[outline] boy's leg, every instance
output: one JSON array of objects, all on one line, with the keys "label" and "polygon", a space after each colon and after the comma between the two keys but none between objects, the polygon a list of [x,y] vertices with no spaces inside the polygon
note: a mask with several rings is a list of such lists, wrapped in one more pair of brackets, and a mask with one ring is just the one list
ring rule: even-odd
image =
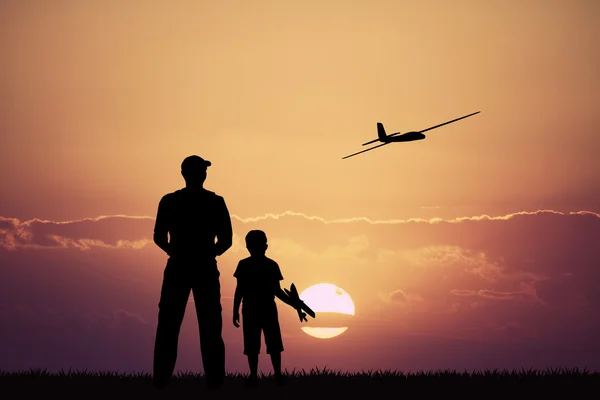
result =
[{"label": "boy's leg", "polygon": [[248,356],[247,354],[249,368],[250,372],[250,376],[255,377],[257,377],[257,373],[259,356],[258,354],[249,354]]},{"label": "boy's leg", "polygon": [[281,375],[281,352],[271,352],[270,355],[273,367],[275,377],[276,376]]},{"label": "boy's leg", "polygon": [[284,376],[281,371],[281,352],[271,352],[270,355],[273,367],[275,381],[277,385],[284,385],[286,384],[286,380]]},{"label": "boy's leg", "polygon": [[246,310],[242,309],[242,324],[244,347],[244,353],[247,357],[250,371],[250,378],[253,379],[257,378],[258,360],[261,344],[261,328],[258,319],[253,310]]},{"label": "boy's leg", "polygon": [[245,385],[248,387],[256,387],[258,383],[258,377],[257,373],[258,367],[258,354],[249,354],[247,355],[250,372],[250,373],[247,379],[246,380]]},{"label": "boy's leg", "polygon": [[272,363],[275,377],[278,381],[278,383],[283,383],[283,379],[281,371],[281,353],[284,349],[276,308],[266,323],[264,329],[265,341],[267,349],[267,353],[271,356]]}]

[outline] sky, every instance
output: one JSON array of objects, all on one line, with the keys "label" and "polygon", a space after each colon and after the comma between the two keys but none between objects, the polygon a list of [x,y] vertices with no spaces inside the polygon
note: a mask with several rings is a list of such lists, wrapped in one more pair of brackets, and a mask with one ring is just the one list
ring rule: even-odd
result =
[{"label": "sky", "polygon": [[[338,285],[352,297],[356,315],[343,321],[349,329],[333,339],[316,339],[301,331],[302,326],[343,322],[328,314],[301,325],[294,310],[278,301],[284,341],[283,368],[387,369],[414,370],[577,366],[599,369],[600,297],[595,286],[600,280],[600,138],[600,41],[600,3],[593,1],[257,1],[188,2],[184,1],[3,1],[0,7],[0,133],[0,353],[0,369],[67,368],[150,371],[158,300],[166,256],[150,241],[159,198],[184,186],[179,163],[194,153],[212,161],[205,187],[223,196],[233,218],[234,246],[219,259],[228,371],[246,372],[241,330],[231,324],[235,266],[247,253],[242,239],[250,229],[263,229],[269,237],[269,255],[281,265],[285,288],[294,282],[300,291],[320,282]],[[342,161],[376,136],[376,122],[382,122],[389,133],[423,129],[477,111],[482,113],[426,133],[425,141],[394,144]],[[191,297],[181,335],[177,369],[203,371]],[[270,371],[267,357],[262,357],[261,370]]]}]

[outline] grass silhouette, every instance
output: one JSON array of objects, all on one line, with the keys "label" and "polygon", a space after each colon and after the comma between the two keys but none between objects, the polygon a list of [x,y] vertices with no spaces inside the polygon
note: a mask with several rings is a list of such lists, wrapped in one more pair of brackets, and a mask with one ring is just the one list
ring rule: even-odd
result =
[{"label": "grass silhouette", "polygon": [[460,372],[448,370],[422,372],[376,371],[371,370],[355,373],[315,368],[309,371],[301,370],[284,371],[289,380],[287,386],[277,387],[272,380],[272,375],[260,373],[261,381],[258,388],[248,389],[243,386],[246,374],[236,373],[227,375],[224,388],[215,392],[204,391],[204,375],[190,372],[176,372],[167,390],[159,391],[153,387],[151,375],[146,373],[122,373],[105,371],[93,372],[74,370],[51,372],[37,369],[17,372],[0,372],[0,393],[10,394],[2,398],[37,399],[53,397],[64,399],[164,399],[207,398],[236,399],[259,398],[264,400],[277,399],[315,399],[340,400],[360,398],[374,399],[385,398],[446,396],[452,393],[457,395],[496,396],[503,392],[513,398],[524,398],[532,396],[565,394],[571,397],[577,392],[586,393],[600,387],[600,373],[585,370],[564,368],[540,370],[486,370],[470,372]]}]

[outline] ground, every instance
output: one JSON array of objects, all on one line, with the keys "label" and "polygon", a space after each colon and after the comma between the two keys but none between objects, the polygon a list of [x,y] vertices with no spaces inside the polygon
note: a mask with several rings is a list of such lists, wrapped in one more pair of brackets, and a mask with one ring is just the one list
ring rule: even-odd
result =
[{"label": "ground", "polygon": [[485,397],[536,398],[547,395],[589,398],[600,386],[600,373],[575,370],[525,371],[483,371],[469,374],[449,371],[427,372],[405,374],[391,371],[371,371],[358,374],[352,374],[333,371],[287,371],[288,385],[281,387],[276,386],[271,376],[262,376],[258,388],[245,388],[243,375],[228,375],[224,387],[217,391],[206,391],[203,376],[196,374],[178,374],[166,389],[161,391],[153,388],[151,376],[145,374],[130,374],[79,372],[48,373],[44,371],[31,371],[12,373],[0,372],[1,399],[105,399],[109,400],[128,399],[244,399],[278,400],[291,399],[311,400],[316,399],[337,400],[399,398],[436,398],[454,395],[477,398]]}]

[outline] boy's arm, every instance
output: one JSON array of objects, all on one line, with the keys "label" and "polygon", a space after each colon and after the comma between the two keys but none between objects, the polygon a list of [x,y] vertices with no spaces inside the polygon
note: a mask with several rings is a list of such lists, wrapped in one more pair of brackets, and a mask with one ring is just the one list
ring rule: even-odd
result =
[{"label": "boy's arm", "polygon": [[239,328],[240,324],[240,320],[239,309],[242,298],[242,291],[239,284],[239,280],[238,278],[238,283],[236,286],[234,297],[233,322],[233,325],[237,328]]},{"label": "boy's arm", "polygon": [[289,297],[282,289],[279,282],[277,282],[275,290],[275,296],[285,303],[296,309],[298,308],[298,304]]},{"label": "boy's arm", "polygon": [[274,295],[278,298],[283,302],[287,304],[296,309],[298,309],[298,305],[283,291],[280,285],[280,281],[284,279],[278,264],[275,261],[273,271],[274,285],[273,290],[274,288]]},{"label": "boy's arm", "polygon": [[234,314],[239,313],[239,309],[241,304],[242,298],[242,292],[238,279],[238,283],[236,286],[234,297],[233,312]]},{"label": "boy's arm", "polygon": [[242,261],[240,261],[237,266],[232,277],[236,278],[236,287],[234,295],[234,301],[233,308],[234,314],[239,311],[240,306],[243,296],[243,284],[244,286],[243,272],[244,270],[242,266]]}]

